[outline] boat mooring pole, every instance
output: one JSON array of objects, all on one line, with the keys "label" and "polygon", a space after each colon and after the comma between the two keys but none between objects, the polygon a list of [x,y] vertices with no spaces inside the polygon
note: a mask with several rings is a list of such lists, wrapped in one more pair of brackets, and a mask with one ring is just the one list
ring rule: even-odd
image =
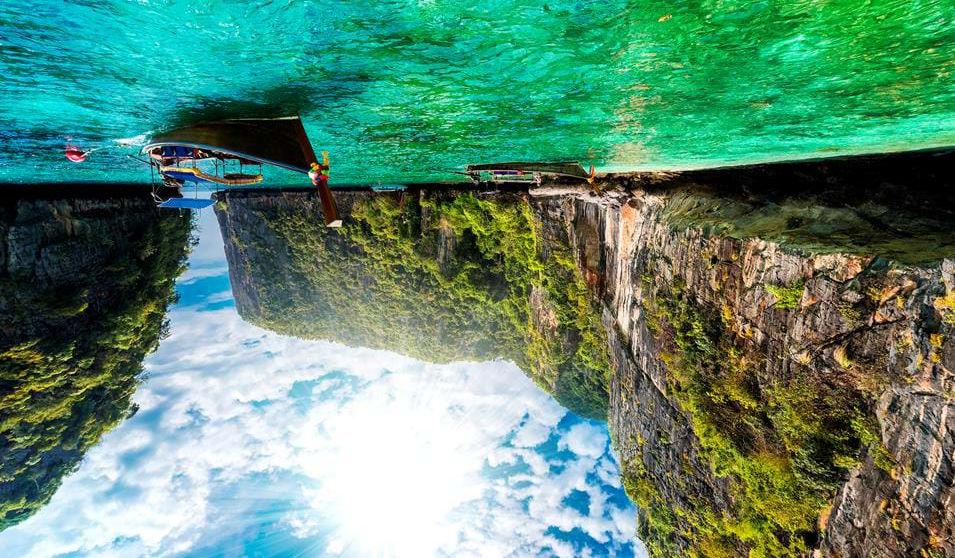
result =
[{"label": "boat mooring pole", "polygon": [[[327,184],[319,179],[318,189],[324,218],[327,227],[342,227],[342,221],[339,216],[336,203],[333,195]],[[306,159],[308,164],[319,163],[305,131],[300,118],[297,120],[300,137],[300,142]]]},{"label": "boat mooring pole", "polygon": [[320,182],[318,186],[319,194],[323,209],[323,213],[327,227],[332,227],[336,228],[342,226],[342,221],[338,215],[336,203],[333,195],[327,184]]}]

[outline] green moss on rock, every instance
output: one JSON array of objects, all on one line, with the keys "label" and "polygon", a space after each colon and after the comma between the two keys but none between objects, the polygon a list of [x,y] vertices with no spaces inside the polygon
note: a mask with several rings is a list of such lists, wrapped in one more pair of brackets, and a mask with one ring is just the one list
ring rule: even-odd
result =
[{"label": "green moss on rock", "polygon": [[[869,402],[859,390],[826,382],[805,367],[795,366],[792,378],[761,389],[755,372],[764,356],[726,328],[719,311],[698,303],[680,284],[658,290],[645,300],[648,323],[658,343],[661,359],[666,367],[668,392],[689,418],[703,454],[715,475],[728,480],[732,506],[716,518],[708,506],[685,510],[679,514],[692,550],[702,556],[733,555],[732,548],[745,549],[750,557],[800,556],[809,550],[815,540],[817,520],[864,447],[873,446],[855,425],[861,417],[869,417]],[[669,527],[653,533],[661,520],[648,517],[648,540],[666,538]],[[642,513],[651,516],[659,510],[651,503]],[[779,300],[797,300],[794,289]],[[633,475],[625,468],[625,479]]]},{"label": "green moss on rock", "polygon": [[775,285],[765,285],[766,290],[773,295],[776,301],[774,304],[775,307],[783,309],[794,309],[798,307],[804,291],[804,285],[801,281],[787,286]]}]

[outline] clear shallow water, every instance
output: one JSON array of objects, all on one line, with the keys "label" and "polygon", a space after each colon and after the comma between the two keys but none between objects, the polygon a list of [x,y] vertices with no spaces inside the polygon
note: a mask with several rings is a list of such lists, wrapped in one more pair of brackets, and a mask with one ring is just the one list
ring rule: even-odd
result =
[{"label": "clear shallow water", "polygon": [[645,555],[634,538],[636,511],[623,492],[605,425],[580,419],[559,406],[510,362],[432,365],[390,353],[283,337],[243,322],[236,312],[221,238],[211,209],[200,215],[199,242],[190,255],[188,271],[177,280],[178,303],[169,311],[169,335],[145,362],[146,378],[132,396],[139,412],[115,427],[85,454],[76,471],[67,475],[49,502],[21,523],[0,531],[0,556],[563,556],[622,556]]},{"label": "clear shallow water", "polygon": [[[61,150],[68,137],[84,147],[100,147],[167,127],[212,118],[300,113],[315,146],[333,153],[333,184],[447,179],[468,162],[508,159],[578,159],[606,170],[676,168],[937,146],[955,144],[955,4],[943,0],[721,1],[664,2],[635,0],[522,2],[503,0],[479,3],[442,1],[328,2],[125,2],[121,0],[74,3],[9,0],[0,4],[0,181],[149,180],[145,167],[126,158],[136,147],[104,149],[79,166],[66,161]],[[275,172],[270,181],[292,183],[300,178]]]}]

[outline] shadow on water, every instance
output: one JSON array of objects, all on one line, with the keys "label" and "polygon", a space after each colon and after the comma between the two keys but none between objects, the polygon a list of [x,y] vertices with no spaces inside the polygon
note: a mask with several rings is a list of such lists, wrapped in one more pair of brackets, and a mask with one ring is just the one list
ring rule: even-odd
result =
[{"label": "shadow on water", "polygon": [[127,186],[9,188],[0,199],[0,315],[4,316],[0,332],[0,530],[20,522],[45,505],[87,452],[102,436],[136,411],[130,400],[140,381],[144,356],[156,349],[165,331],[165,310],[174,298],[173,282],[183,268],[188,249],[191,226],[189,215],[160,211],[146,192]]},{"label": "shadow on water", "polygon": [[167,117],[165,128],[171,129],[204,122],[240,118],[274,118],[300,114],[311,114],[316,108],[335,103],[342,103],[363,93],[370,79],[367,75],[345,71],[327,75],[320,75],[307,82],[282,84],[260,90],[245,91],[228,99],[198,96],[192,99],[188,104],[180,106]]}]

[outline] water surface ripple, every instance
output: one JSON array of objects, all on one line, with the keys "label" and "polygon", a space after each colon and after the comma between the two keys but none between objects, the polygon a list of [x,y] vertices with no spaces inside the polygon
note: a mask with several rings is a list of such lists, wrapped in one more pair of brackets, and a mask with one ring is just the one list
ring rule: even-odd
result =
[{"label": "water surface ripple", "polygon": [[0,8],[0,181],[149,180],[145,167],[126,158],[136,147],[105,148],[80,166],[69,163],[61,153],[67,138],[88,147],[113,146],[116,140],[202,119],[301,113],[315,145],[333,152],[333,183],[446,179],[468,162],[502,159],[578,159],[605,169],[678,168],[955,144],[955,3],[942,0],[657,1],[653,0],[547,1],[492,0],[479,3],[444,0],[357,2],[249,2],[164,0],[72,2],[6,0]]}]

